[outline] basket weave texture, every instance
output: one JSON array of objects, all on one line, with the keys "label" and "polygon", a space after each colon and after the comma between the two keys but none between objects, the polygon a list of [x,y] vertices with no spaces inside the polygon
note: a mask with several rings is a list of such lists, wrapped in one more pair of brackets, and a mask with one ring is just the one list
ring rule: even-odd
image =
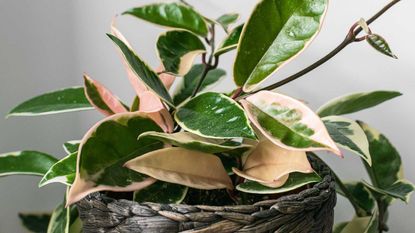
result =
[{"label": "basket weave texture", "polygon": [[277,199],[258,202],[252,205],[212,206],[200,205],[141,203],[125,200],[115,200],[98,193],[90,195],[77,204],[83,224],[83,233],[96,233],[100,232],[113,233],[117,232],[128,233],[136,232],[149,233],[201,232],[206,233],[250,232],[261,233],[269,232],[288,233],[327,233],[332,232],[333,220],[333,209],[336,203],[335,181],[329,168],[310,159],[314,168],[323,178],[321,182],[297,194],[287,195]]}]

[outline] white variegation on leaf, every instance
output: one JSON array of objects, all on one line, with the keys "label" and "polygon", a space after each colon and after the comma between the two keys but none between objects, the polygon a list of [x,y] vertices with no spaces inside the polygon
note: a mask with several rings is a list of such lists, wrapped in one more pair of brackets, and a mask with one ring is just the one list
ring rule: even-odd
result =
[{"label": "white variegation on leaf", "polygon": [[366,135],[362,128],[353,120],[344,117],[338,116],[330,116],[322,118],[322,119],[331,137],[336,143],[337,145],[358,155],[363,159],[364,159],[370,166],[372,162],[369,150],[369,143],[367,139]]},{"label": "white variegation on leaf", "polygon": [[102,113],[107,116],[112,115],[116,113],[128,112],[128,110],[115,95],[99,82],[93,79],[86,74],[84,74],[84,80],[85,94],[88,100],[96,109]]},{"label": "white variegation on leaf", "polygon": [[130,159],[148,152],[162,148],[162,143],[150,139],[137,141],[138,136],[142,133],[148,131],[161,131],[161,129],[152,119],[148,114],[140,112],[115,114],[100,121],[91,128],[85,135],[81,141],[77,159],[76,177],[68,195],[67,205],[77,202],[87,195],[94,192],[106,190],[120,192],[135,191],[153,184],[156,180],[142,175],[123,167],[123,164]]},{"label": "white variegation on leaf", "polygon": [[319,117],[303,103],[293,98],[280,94],[267,91],[261,91],[241,101],[242,104],[251,121],[265,137],[275,144],[288,150],[309,151],[328,150],[338,155],[342,155],[340,151],[330,136],[325,126]]},{"label": "white variegation on leaf", "polygon": [[276,145],[270,141],[265,139],[265,140],[259,142],[255,149],[253,151],[248,157],[244,164],[243,171],[233,167],[233,171],[238,175],[246,179],[258,182],[268,187],[276,188],[282,186],[288,180],[289,174],[294,172],[307,173],[312,173],[313,170],[308,160],[305,152],[300,151],[288,150]]},{"label": "white variegation on leaf", "polygon": [[189,150],[182,148],[175,147],[173,148],[167,148],[150,152],[129,161],[124,165],[128,168],[162,181],[179,184],[198,189],[221,189],[225,188],[229,189],[233,189],[233,184],[224,167],[220,159],[216,155]]},{"label": "white variegation on leaf", "polygon": [[39,183],[39,187],[42,187],[48,184],[53,183],[61,183],[70,186],[73,182],[75,178],[76,172],[76,164],[78,151],[73,153],[65,157],[59,161],[49,168],[49,169],[45,174],[42,179]]}]

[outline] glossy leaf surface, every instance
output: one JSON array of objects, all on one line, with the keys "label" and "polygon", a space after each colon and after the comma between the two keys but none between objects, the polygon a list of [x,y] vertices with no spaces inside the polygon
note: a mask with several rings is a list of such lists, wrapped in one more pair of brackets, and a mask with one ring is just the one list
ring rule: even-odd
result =
[{"label": "glossy leaf surface", "polygon": [[33,151],[19,151],[17,152],[13,152],[2,154],[0,156],[0,177],[4,176],[13,175],[28,175],[43,176],[53,164],[55,164],[58,160],[52,156],[41,152]]},{"label": "glossy leaf surface", "polygon": [[364,185],[372,191],[382,196],[386,195],[386,196],[399,199],[407,203],[408,205],[410,198],[411,195],[414,191],[414,186],[411,182],[404,180],[400,180],[388,187],[383,189],[375,187],[370,184],[364,181]]},{"label": "glossy leaf surface", "polygon": [[215,52],[214,54],[217,56],[219,56],[225,53],[237,48],[241,33],[244,25],[240,25],[236,27],[229,33],[229,34],[221,43],[218,48]]},{"label": "glossy leaf surface", "polygon": [[234,67],[234,80],[238,86],[243,86],[244,92],[249,92],[255,89],[259,84],[306,48],[317,34],[320,29],[328,4],[328,0],[261,0],[257,5],[251,15],[243,30]]},{"label": "glossy leaf surface", "polygon": [[143,20],[156,24],[172,28],[179,28],[188,30],[192,32],[201,36],[206,36],[208,32],[206,21],[205,22],[204,18],[191,8],[182,4],[178,3],[158,3],[154,4],[151,4],[131,9],[123,13],[134,16]]},{"label": "glossy leaf surface", "polygon": [[115,114],[115,113],[128,112],[126,108],[117,97],[112,94],[109,90],[100,83],[98,81],[94,80],[85,74],[84,76],[84,80],[85,94],[90,103],[99,111],[105,115],[109,116]]},{"label": "glossy leaf surface", "polygon": [[146,202],[151,202],[163,204],[180,204],[185,197],[187,193],[188,187],[180,185],[161,181],[157,181],[157,182],[149,186],[134,193],[134,201],[141,203]]},{"label": "glossy leaf surface", "polygon": [[138,112],[132,113],[120,113],[107,118],[99,122],[88,131],[82,140],[78,156],[77,172],[75,180],[70,190],[68,198],[68,204],[74,203],[90,193],[103,190],[118,191],[135,191],[147,186],[155,182],[155,180],[142,175],[124,167],[123,164],[127,161],[135,157],[163,147],[161,143],[157,141],[147,139],[137,141],[138,136],[142,133],[148,131],[161,131],[160,127],[146,114]]},{"label": "glossy leaf surface", "polygon": [[[195,64],[190,70],[183,78],[173,98],[175,104],[178,105],[180,104],[191,96],[193,91],[196,87],[201,76],[203,72],[204,66],[203,64]],[[203,91],[223,78],[226,74],[225,70],[217,68],[209,71],[206,76],[206,77],[201,86],[200,91]]]},{"label": "glossy leaf surface", "polygon": [[382,103],[389,100],[402,95],[401,93],[393,91],[374,91],[372,92],[364,92],[351,94],[339,97],[332,100],[322,106],[318,111],[318,116],[322,117],[334,115],[342,115],[357,112],[369,108],[373,107]]},{"label": "glossy leaf surface", "polygon": [[166,88],[156,73],[145,63],[135,54],[127,44],[120,39],[115,36],[108,34],[111,40],[116,44],[123,54],[130,67],[135,74],[139,77],[146,87],[150,89],[155,93],[168,104],[171,106],[174,106],[171,98]]},{"label": "glossy leaf surface", "polygon": [[220,189],[225,188],[232,189],[233,187],[231,180],[218,157],[211,154],[189,150],[182,148],[175,147],[173,148],[167,148],[150,152],[144,155],[138,157],[127,162],[125,166],[133,170],[147,175],[162,181],[184,185],[190,187],[201,189]]},{"label": "glossy leaf surface", "polygon": [[375,187],[379,188],[384,189],[389,187],[399,180],[403,179],[402,168],[402,164],[401,159],[399,153],[396,149],[386,137],[377,130],[362,122],[359,122],[360,126],[362,127],[365,132],[369,142],[369,146],[370,152],[372,159],[372,166],[366,168],[371,179]]},{"label": "glossy leaf surface", "polygon": [[392,51],[390,48],[389,44],[387,42],[382,36],[375,34],[371,34],[366,37],[366,41],[375,49],[379,52],[387,56],[397,59],[397,57]]},{"label": "glossy leaf surface", "polygon": [[247,181],[241,184],[236,187],[239,191],[247,193],[260,194],[273,194],[282,193],[294,190],[308,184],[315,183],[321,181],[321,177],[315,173],[308,173],[310,174],[303,173],[299,173],[295,172],[290,174],[285,184],[280,187],[276,188],[271,188],[254,181]]},{"label": "glossy leaf surface", "polygon": [[85,96],[83,87],[72,87],[51,92],[38,96],[26,101],[19,105],[9,112],[7,117],[14,116],[32,116],[53,114],[76,111],[87,110],[93,109],[93,108]]},{"label": "glossy leaf surface", "polygon": [[237,175],[249,180],[258,182],[267,187],[276,188],[283,186],[286,182],[290,173],[296,172],[305,173],[312,173],[313,170],[308,160],[305,152],[299,151],[287,150],[276,145],[270,141],[265,140],[258,143],[255,149],[250,153],[243,166],[243,172],[236,168],[232,169]]},{"label": "glossy leaf surface", "polygon": [[55,182],[61,183],[67,185],[71,185],[73,182],[75,178],[76,172],[77,156],[78,152],[75,152],[71,154],[62,159],[50,167],[50,168],[45,174],[39,184],[39,187],[52,183],[57,183]]},{"label": "glossy leaf surface", "polygon": [[191,150],[214,154],[219,153],[231,151],[238,151],[241,153],[246,151],[252,148],[252,146],[247,144],[242,144],[238,142],[222,140],[212,139],[201,137],[197,135],[187,132],[180,132],[172,134],[161,133],[157,132],[147,132],[142,134],[141,134],[139,138],[148,138],[161,141],[167,144]]},{"label": "glossy leaf surface", "polygon": [[166,72],[172,73],[181,76],[185,75],[191,68],[193,64],[195,58],[199,55],[206,52],[205,46],[197,36],[190,32],[182,30],[176,30],[172,31],[169,31],[159,36],[157,43],[157,47],[159,56],[164,66]]},{"label": "glossy leaf surface", "polygon": [[175,114],[176,122],[185,130],[203,137],[224,139],[241,137],[248,138],[255,138],[255,135],[242,108],[232,99],[222,94],[216,93],[205,93],[197,96],[182,104],[177,110]]},{"label": "glossy leaf surface", "polygon": [[362,128],[354,121],[344,117],[336,116],[330,116],[322,118],[322,119],[330,135],[333,140],[337,145],[354,153],[358,155],[363,159],[371,166],[371,158],[369,150],[369,143],[367,139],[366,135]]},{"label": "glossy leaf surface", "polygon": [[329,135],[325,126],[319,117],[303,103],[290,97],[268,91],[262,91],[250,96],[241,102],[249,117],[252,123],[259,129],[262,134],[275,144],[281,147],[291,150],[309,151],[324,150],[329,150],[338,155],[341,155],[341,153]]},{"label": "glossy leaf surface", "polygon": [[216,19],[216,22],[220,24],[224,29],[227,32],[230,25],[236,22],[239,18],[239,14],[235,13],[230,13],[222,15]]},{"label": "glossy leaf surface", "polygon": [[64,143],[63,147],[66,153],[69,155],[78,151],[79,150],[80,142],[79,140],[71,140],[73,141],[69,141],[65,143]]},{"label": "glossy leaf surface", "polygon": [[46,233],[51,215],[49,214],[39,214],[23,213],[19,213],[19,217],[21,221],[23,226],[29,231],[33,233]]}]

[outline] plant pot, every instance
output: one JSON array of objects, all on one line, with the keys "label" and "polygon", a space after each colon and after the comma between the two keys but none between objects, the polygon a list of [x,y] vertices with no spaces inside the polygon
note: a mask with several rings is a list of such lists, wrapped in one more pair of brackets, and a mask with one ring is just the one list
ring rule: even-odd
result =
[{"label": "plant pot", "polygon": [[333,209],[336,203],[335,181],[329,168],[310,158],[313,167],[323,178],[321,182],[296,194],[287,195],[277,199],[258,202],[252,205],[215,206],[175,204],[141,203],[125,200],[116,200],[97,193],[90,195],[77,204],[85,233],[107,232],[138,232],[149,233],[200,232],[224,233],[231,232],[255,232],[259,233],[266,232],[291,233],[323,233],[332,232],[333,220]]}]

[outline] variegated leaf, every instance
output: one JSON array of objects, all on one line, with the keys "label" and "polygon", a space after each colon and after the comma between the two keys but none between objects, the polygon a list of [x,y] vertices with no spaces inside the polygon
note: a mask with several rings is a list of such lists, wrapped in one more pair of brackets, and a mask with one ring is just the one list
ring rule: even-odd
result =
[{"label": "variegated leaf", "polygon": [[140,173],[142,173],[162,181],[179,184],[198,189],[220,189],[225,188],[232,189],[233,187],[232,182],[221,162],[221,160],[215,155],[189,150],[182,148],[174,147],[172,148],[167,148],[150,152],[129,161],[124,165],[128,168]]},{"label": "variegated leaf", "polygon": [[79,149],[80,141],[78,140],[70,140],[72,141],[67,141],[69,142],[64,143],[63,147],[66,153],[69,155],[78,151]]},{"label": "variegated leaf", "polygon": [[100,112],[107,116],[112,115],[116,113],[128,112],[129,111],[125,106],[119,99],[119,98],[115,96],[105,87],[102,84],[85,74],[84,76],[84,80],[85,94],[90,103]]},{"label": "variegated leaf", "polygon": [[71,186],[75,178],[76,172],[77,156],[78,152],[77,151],[62,159],[50,167],[48,171],[45,174],[39,184],[39,187],[41,187],[51,183],[56,183],[56,182]]},{"label": "variegated leaf", "polygon": [[90,193],[103,190],[118,191],[134,191],[146,187],[156,181],[122,166],[125,162],[137,156],[162,148],[162,143],[154,140],[147,139],[137,141],[138,136],[143,132],[152,131],[161,131],[161,129],[147,114],[138,112],[132,113],[119,113],[106,118],[99,122],[90,129],[82,139],[78,155],[76,178],[70,190],[68,197],[68,205],[78,201]]},{"label": "variegated leaf", "polygon": [[395,59],[399,58],[391,51],[390,47],[386,40],[381,36],[377,34],[369,34],[371,35],[367,35],[366,40],[371,46],[379,52],[385,55],[393,58]]},{"label": "variegated leaf", "polygon": [[163,133],[155,132],[147,132],[140,135],[139,139],[145,138],[149,138],[161,141],[162,142],[179,147],[202,152],[214,154],[219,153],[233,151],[237,151],[242,153],[252,148],[252,145],[244,144],[234,141],[204,138],[188,132],[180,132],[172,134]]},{"label": "variegated leaf", "polygon": [[305,173],[312,173],[313,170],[308,160],[305,152],[299,151],[288,150],[278,146],[268,140],[264,140],[259,142],[256,147],[248,157],[244,164],[242,172],[238,168],[233,168],[234,173],[246,179],[258,182],[267,187],[276,188],[283,186],[288,179],[290,173],[296,172]]},{"label": "variegated leaf", "polygon": [[378,227],[379,221],[377,208],[372,214],[371,216],[361,217],[356,216],[349,222],[344,226],[343,227],[341,231],[338,232],[343,233],[377,233],[379,232]]},{"label": "variegated leaf", "polygon": [[229,34],[221,43],[218,48],[215,52],[214,54],[215,56],[219,56],[234,49],[236,49],[239,42],[240,36],[244,25],[242,24],[233,29]]},{"label": "variegated leaf", "polygon": [[396,198],[401,200],[408,204],[410,199],[411,194],[414,192],[414,185],[410,182],[406,180],[398,180],[398,181],[386,188],[381,189],[374,186],[364,181],[363,184],[373,192],[377,194],[377,195],[386,196],[396,199]]},{"label": "variegated leaf", "polygon": [[250,96],[241,102],[252,123],[257,127],[262,134],[275,144],[286,149],[291,150],[307,151],[328,150],[338,155],[342,154],[330,136],[325,126],[319,117],[303,103],[290,97],[268,91],[262,91]]},{"label": "variegated leaf", "polygon": [[167,72],[181,76],[185,75],[191,68],[196,57],[201,54],[207,52],[204,45],[197,36],[188,31],[180,30],[175,30],[173,31],[169,31],[159,36],[157,43],[157,47],[159,56],[164,66],[166,72]]},{"label": "variegated leaf", "polygon": [[134,192],[134,201],[141,203],[146,202],[151,202],[165,204],[177,204],[181,203],[186,196],[188,187],[182,185],[165,182],[161,181],[157,181],[157,182],[143,189]]},{"label": "variegated leaf", "polygon": [[16,152],[11,152],[3,154],[0,154],[0,177],[4,176],[15,175],[26,175],[43,176],[53,164],[55,164],[58,160],[52,156],[41,152],[33,151],[18,151]]},{"label": "variegated leaf", "polygon": [[366,135],[362,128],[353,120],[344,117],[338,116],[330,116],[322,118],[322,119],[331,137],[337,145],[354,153],[358,155],[363,159],[371,166],[371,158],[369,150],[369,143],[367,139]]}]

